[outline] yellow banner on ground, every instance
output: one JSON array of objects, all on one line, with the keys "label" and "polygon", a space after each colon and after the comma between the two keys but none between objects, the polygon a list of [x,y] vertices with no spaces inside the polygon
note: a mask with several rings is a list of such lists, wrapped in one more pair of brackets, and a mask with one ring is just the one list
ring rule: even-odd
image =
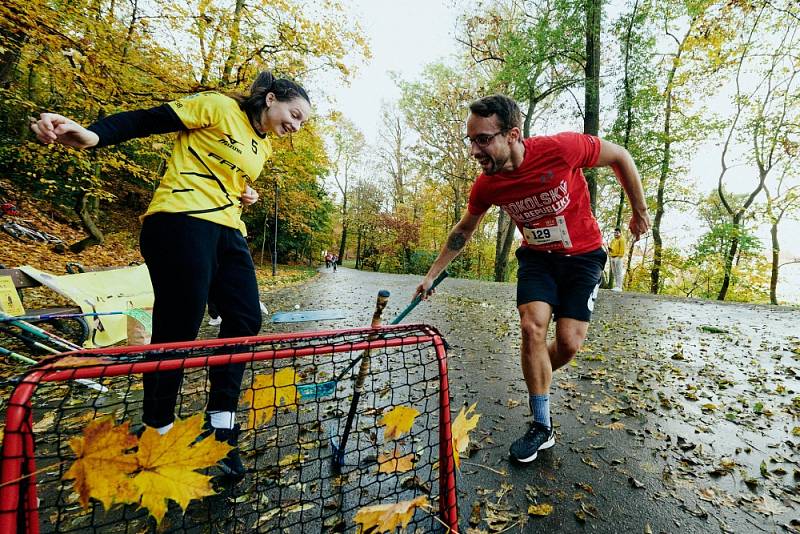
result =
[{"label": "yellow banner on ground", "polygon": [[[152,286],[146,264],[118,269],[63,275],[55,275],[27,266],[19,267],[22,271],[45,286],[70,299],[85,313],[124,311],[134,308],[152,308],[154,299]],[[90,336],[84,344],[85,348],[104,347],[117,343],[127,338],[127,315],[109,315],[107,316],[88,316],[86,321],[90,328]]]},{"label": "yellow banner on ground", "polygon": [[13,278],[10,276],[0,276],[0,310],[9,315],[16,316],[24,315],[25,311],[14,284]]}]

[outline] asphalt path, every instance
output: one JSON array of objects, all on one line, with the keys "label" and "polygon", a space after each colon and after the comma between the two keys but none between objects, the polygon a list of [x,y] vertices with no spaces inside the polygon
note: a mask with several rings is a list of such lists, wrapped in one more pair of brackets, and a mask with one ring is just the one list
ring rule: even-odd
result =
[{"label": "asphalt path", "polygon": [[[519,334],[514,285],[447,278],[430,300],[420,304],[403,323],[426,323],[438,329],[449,343],[449,373],[454,410],[476,402],[481,418],[458,478],[462,532],[600,532],[615,533],[800,532],[798,511],[800,383],[798,375],[800,313],[795,309],[702,301],[601,290],[586,345],[572,364],[554,374],[551,405],[557,432],[556,445],[529,465],[518,465],[508,461],[508,445],[524,432],[530,416],[519,364]],[[303,323],[265,323],[262,333],[368,326],[378,291],[386,288],[392,295],[384,316],[387,322],[408,304],[421,277],[373,273],[340,268],[335,272],[321,268],[319,276],[307,283],[261,294],[270,313],[282,311],[340,309],[345,319]],[[549,515],[529,515],[531,505],[552,505]]]}]

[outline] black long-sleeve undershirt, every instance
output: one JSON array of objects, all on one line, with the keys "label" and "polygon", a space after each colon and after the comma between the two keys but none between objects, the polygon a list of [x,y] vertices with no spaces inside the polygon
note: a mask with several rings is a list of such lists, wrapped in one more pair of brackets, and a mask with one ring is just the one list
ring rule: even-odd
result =
[{"label": "black long-sleeve undershirt", "polygon": [[153,108],[123,112],[111,115],[89,126],[87,129],[99,135],[99,141],[95,148],[117,144],[133,138],[145,137],[154,134],[160,134],[187,130],[186,126],[182,123],[173,109],[167,103]]}]

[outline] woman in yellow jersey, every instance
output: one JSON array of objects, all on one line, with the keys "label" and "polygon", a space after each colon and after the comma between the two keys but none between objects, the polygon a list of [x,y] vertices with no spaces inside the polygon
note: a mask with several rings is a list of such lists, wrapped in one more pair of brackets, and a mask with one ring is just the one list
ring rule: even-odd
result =
[{"label": "woman in yellow jersey", "polygon": [[[268,133],[281,136],[298,131],[311,115],[310,100],[304,88],[291,80],[274,78],[270,72],[262,72],[253,84],[249,95],[225,95],[214,92],[200,93],[150,109],[118,113],[85,128],[62,115],[44,113],[30,125],[40,142],[57,143],[83,149],[101,147],[157,133],[179,132],[166,171],[142,220],[140,248],[149,270],[155,294],[152,343],[195,340],[209,299],[217,305],[222,321],[219,337],[253,336],[260,332],[261,314],[254,265],[245,240],[246,230],[241,219],[242,207],[258,201],[258,193],[248,185],[259,176],[272,151]],[[234,420],[244,371],[243,363],[211,368],[207,423],[218,440],[237,446],[239,429]],[[183,371],[163,371],[144,375],[143,423],[164,433],[171,428]],[[246,472],[235,447],[219,466],[226,475],[240,477]]]}]

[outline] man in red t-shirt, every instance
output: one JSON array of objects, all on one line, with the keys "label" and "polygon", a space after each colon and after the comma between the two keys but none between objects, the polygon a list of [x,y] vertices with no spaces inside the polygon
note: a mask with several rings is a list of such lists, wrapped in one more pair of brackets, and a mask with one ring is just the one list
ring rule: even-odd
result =
[{"label": "man in red t-shirt", "polygon": [[[519,261],[517,299],[522,334],[521,363],[533,418],[526,433],[510,446],[512,460],[527,462],[534,460],[539,451],[554,446],[555,437],[549,411],[549,391],[553,372],[568,363],[575,355],[585,339],[606,258],[598,225],[591,209],[589,191],[581,168],[607,166],[613,169],[628,197],[633,213],[629,227],[635,239],[650,229],[650,222],[639,175],[631,156],[624,148],[593,136],[571,132],[521,139],[521,112],[515,102],[506,96],[494,95],[471,103],[465,140],[483,171],[473,184],[466,213],[451,231],[446,244],[417,288],[416,295],[428,296],[433,281],[462,250],[488,209],[497,204],[514,220],[524,239],[516,254]],[[547,330],[553,315],[556,321],[555,339],[547,344]]]}]

